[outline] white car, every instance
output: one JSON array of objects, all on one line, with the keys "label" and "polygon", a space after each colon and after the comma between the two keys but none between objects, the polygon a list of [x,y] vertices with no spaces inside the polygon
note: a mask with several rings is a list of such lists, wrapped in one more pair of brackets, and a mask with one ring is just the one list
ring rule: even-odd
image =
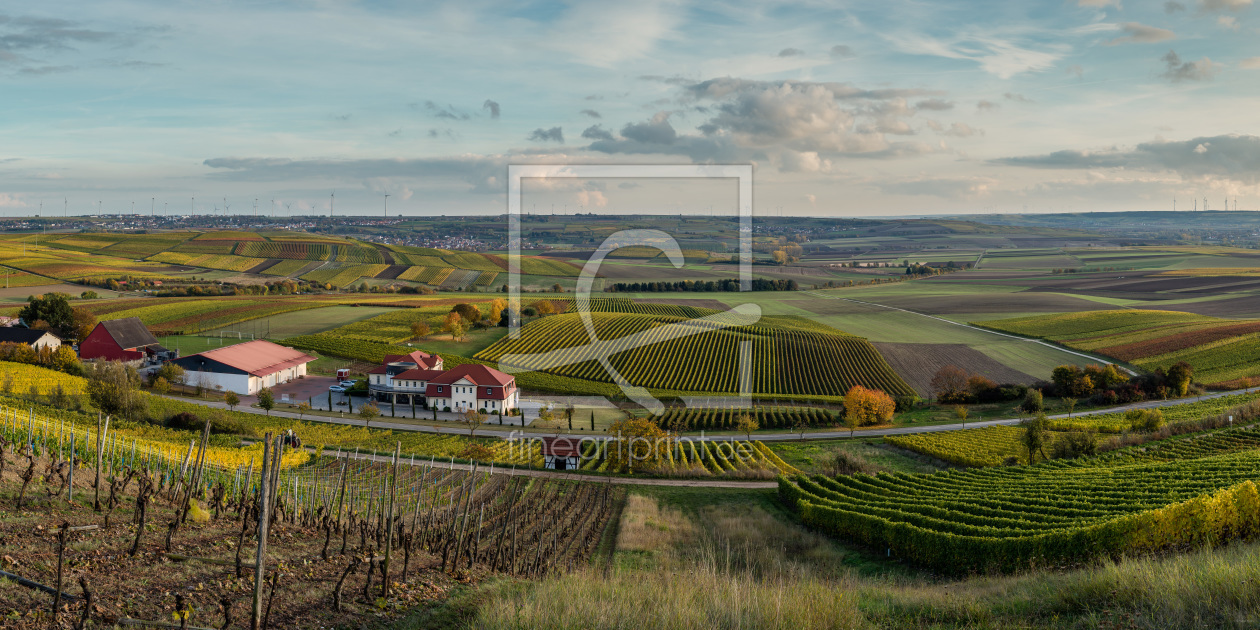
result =
[{"label": "white car", "polygon": [[353,388],[358,382],[351,380],[346,381],[342,381],[338,384],[342,387],[347,388]]},{"label": "white car", "polygon": [[329,392],[340,393],[344,393],[346,390],[346,388],[340,385],[333,385],[329,387]]}]

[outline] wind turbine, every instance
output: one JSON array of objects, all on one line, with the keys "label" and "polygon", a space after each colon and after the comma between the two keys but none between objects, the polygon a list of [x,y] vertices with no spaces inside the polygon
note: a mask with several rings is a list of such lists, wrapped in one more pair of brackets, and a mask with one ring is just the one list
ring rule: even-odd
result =
[{"label": "wind turbine", "polygon": [[385,193],[384,196],[384,218],[387,219],[388,215],[388,197],[392,195]]},{"label": "wind turbine", "polygon": [[291,207],[292,203],[290,201],[289,203],[285,203],[284,205],[286,209],[286,213],[289,218],[291,218]]},{"label": "wind turbine", "polygon": [[330,219],[333,217],[335,204],[335,188],[330,195]]}]

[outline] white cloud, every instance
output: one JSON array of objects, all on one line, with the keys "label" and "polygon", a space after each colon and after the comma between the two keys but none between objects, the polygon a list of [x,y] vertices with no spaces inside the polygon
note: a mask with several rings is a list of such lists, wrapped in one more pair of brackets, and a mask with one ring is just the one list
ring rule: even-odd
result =
[{"label": "white cloud", "polygon": [[1155,43],[1175,39],[1175,35],[1171,30],[1140,24],[1133,21],[1120,25],[1121,29],[1126,35],[1106,42],[1107,45],[1115,45],[1127,43]]},{"label": "white cloud", "polygon": [[11,208],[25,208],[30,206],[20,198],[14,195],[6,193],[0,193],[0,207]]},{"label": "white cloud", "polygon": [[1218,25],[1223,28],[1236,31],[1239,30],[1240,26],[1236,18],[1232,16],[1218,16],[1217,21]]},{"label": "white cloud", "polygon": [[572,5],[548,36],[536,39],[544,47],[569,53],[573,61],[600,67],[613,67],[619,63],[649,55],[661,40],[671,36],[683,20],[679,8],[672,2],[660,1],[630,3],[579,3]]},{"label": "white cloud", "polygon": [[1196,61],[1184,61],[1171,49],[1161,60],[1165,62],[1166,70],[1160,75],[1175,83],[1185,81],[1203,81],[1212,79],[1223,66],[1206,57]]},{"label": "white cloud", "polygon": [[1239,67],[1245,69],[1260,69],[1260,56],[1245,59],[1239,62]]},{"label": "white cloud", "polygon": [[1199,7],[1200,12],[1240,11],[1247,8],[1253,4],[1253,0],[1200,0]]}]

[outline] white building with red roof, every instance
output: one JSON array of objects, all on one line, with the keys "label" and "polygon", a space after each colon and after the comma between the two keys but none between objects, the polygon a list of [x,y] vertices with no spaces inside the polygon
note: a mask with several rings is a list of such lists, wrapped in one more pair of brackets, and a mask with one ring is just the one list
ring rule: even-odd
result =
[{"label": "white building with red roof", "polygon": [[263,340],[254,340],[183,357],[170,361],[185,370],[185,382],[190,385],[235,392],[244,395],[252,395],[262,389],[291,381],[306,374],[306,364],[316,359],[300,351]]},{"label": "white building with red roof", "polygon": [[519,394],[514,377],[480,364],[459,365],[447,371],[440,356],[417,351],[404,355],[388,355],[383,364],[368,373],[369,397],[376,401],[416,405],[442,410],[461,411],[469,409],[484,410],[490,413],[506,412],[519,406]]}]

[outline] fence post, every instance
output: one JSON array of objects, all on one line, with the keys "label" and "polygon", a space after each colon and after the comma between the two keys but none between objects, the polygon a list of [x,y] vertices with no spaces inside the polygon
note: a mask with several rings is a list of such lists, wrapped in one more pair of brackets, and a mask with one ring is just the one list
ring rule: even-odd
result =
[{"label": "fence post", "polygon": [[272,434],[267,432],[264,439],[263,467],[261,472],[259,492],[259,508],[257,530],[257,551],[255,565],[255,580],[252,607],[251,630],[258,630],[261,623],[263,597],[263,591],[262,587],[265,575],[264,565],[270,512],[269,508],[270,502],[269,492],[272,443]]}]

